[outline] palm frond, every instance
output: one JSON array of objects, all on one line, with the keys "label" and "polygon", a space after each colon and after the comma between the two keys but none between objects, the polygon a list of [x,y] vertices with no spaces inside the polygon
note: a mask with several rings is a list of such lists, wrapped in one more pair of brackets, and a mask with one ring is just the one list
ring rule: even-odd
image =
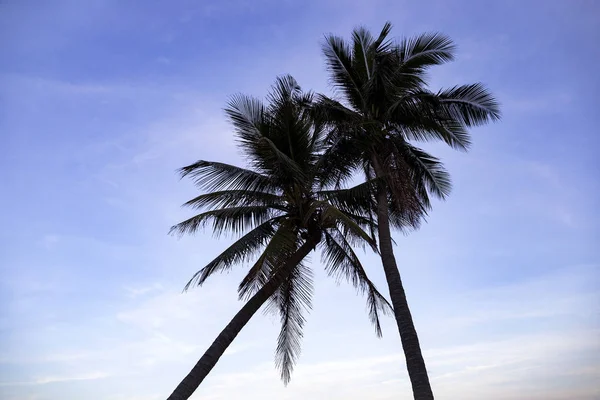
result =
[{"label": "palm frond", "polygon": [[286,226],[280,226],[272,237],[262,253],[251,268],[238,286],[238,294],[240,299],[247,300],[259,290],[273,275],[276,270],[285,263],[285,261],[296,249],[296,242],[297,236],[295,231],[290,229]]},{"label": "palm frond", "polygon": [[372,42],[369,51],[371,56],[377,53],[381,54],[386,52],[389,50],[392,43],[388,38],[392,28],[392,24],[388,21],[383,26],[377,39]]},{"label": "palm frond", "polygon": [[294,366],[297,361],[301,351],[301,342],[303,335],[303,328],[306,321],[304,314],[311,309],[311,305],[313,281],[313,275],[311,270],[301,263],[294,270],[288,279],[284,281],[271,301],[270,308],[277,308],[280,314],[281,328],[277,341],[275,356],[275,362],[276,366],[280,371],[282,380],[286,386],[289,383]]},{"label": "palm frond", "polygon": [[333,187],[339,188],[353,177],[354,173],[359,166],[362,159],[362,154],[360,149],[355,145],[354,140],[348,138],[343,135],[339,135],[333,140],[315,162],[316,178],[316,182],[321,189]]},{"label": "palm frond", "polygon": [[271,90],[267,97],[270,105],[270,109],[277,110],[281,105],[297,99],[302,94],[300,86],[294,78],[290,75],[277,76],[275,84],[271,85]]},{"label": "palm frond", "polygon": [[370,32],[365,27],[360,27],[353,30],[352,35],[353,48],[352,51],[352,60],[353,62],[352,66],[358,75],[363,76],[370,80],[371,75],[371,67],[369,57],[369,51],[373,42],[373,38]]},{"label": "palm frond", "polygon": [[377,251],[375,240],[366,232],[362,228],[361,226],[348,215],[327,202],[317,200],[313,200],[310,211],[309,210],[308,215],[312,215],[316,210],[320,210],[322,220],[329,224],[342,227],[347,233],[363,240],[375,251]]},{"label": "palm frond", "polygon": [[407,140],[422,141],[443,141],[455,149],[466,151],[471,144],[470,135],[462,122],[451,117],[436,95],[423,91],[402,97],[388,107],[386,115],[389,119],[389,126]]},{"label": "palm frond", "polygon": [[276,221],[270,220],[255,228],[240,238],[204,267],[193,275],[189,282],[184,287],[185,292],[192,286],[201,286],[205,281],[209,277],[216,272],[222,272],[228,270],[235,264],[241,264],[247,261],[269,242],[269,239],[273,237],[275,231],[273,226]]},{"label": "palm frond", "polygon": [[420,197],[421,193],[418,190],[420,183],[414,181],[409,166],[402,153],[396,149],[393,140],[402,140],[402,138],[395,138],[391,135],[386,139],[387,145],[378,149],[380,152],[372,156],[373,167],[377,172],[378,177],[382,183],[377,190],[381,195],[381,189],[386,193],[389,203],[394,203],[397,215],[395,219],[407,227],[412,227],[416,228],[420,223],[421,215],[426,211],[427,207],[422,201]]},{"label": "palm frond", "polygon": [[196,185],[203,189],[208,191],[231,190],[248,190],[275,193],[278,189],[275,182],[269,177],[251,170],[246,169],[224,163],[200,160],[179,170],[181,177],[190,177]]},{"label": "palm frond", "polygon": [[475,126],[498,120],[501,116],[499,104],[495,98],[484,85],[480,83],[457,86],[447,89],[438,91],[437,96],[444,107],[445,106],[450,117],[466,126]]},{"label": "palm frond", "polygon": [[[407,234],[412,231],[417,230],[426,219],[430,207],[426,191],[425,193],[413,193],[413,194],[419,202],[419,209],[415,211],[414,206],[407,207],[402,201],[398,201],[398,195],[390,194],[388,198],[388,210],[389,222],[392,227],[404,234]],[[423,200],[424,197],[426,201]]]},{"label": "palm frond", "polygon": [[313,107],[316,112],[317,117],[329,123],[348,123],[352,122],[356,123],[360,123],[362,119],[362,116],[354,110],[350,109],[338,101],[321,94],[317,94],[315,103],[314,103]]},{"label": "palm frond", "polygon": [[373,193],[377,186],[378,182],[375,178],[362,183],[350,188],[343,189],[325,190],[318,191],[317,195],[320,200],[326,201],[344,212],[357,214],[358,215],[365,215],[374,208],[374,204]]},{"label": "palm frond", "polygon": [[196,209],[211,208],[221,208],[234,207],[248,205],[259,205],[283,210],[284,204],[281,196],[265,192],[248,190],[227,190],[212,192],[200,195],[184,203],[184,206]]},{"label": "palm frond", "polygon": [[402,40],[398,46],[398,51],[403,68],[408,69],[416,69],[421,70],[433,65],[438,65],[450,61],[454,59],[455,46],[450,38],[440,33],[426,33],[410,38],[406,38]]},{"label": "palm frond", "polygon": [[344,278],[363,294],[367,295],[367,306],[369,317],[375,329],[377,336],[382,336],[379,312],[386,314],[392,310],[391,306],[384,296],[380,294],[375,286],[368,277],[360,260],[341,231],[335,230],[325,233],[325,244],[322,253],[323,261],[326,265],[326,269],[329,275],[334,277],[339,280]]},{"label": "palm frond", "polygon": [[263,206],[241,206],[207,211],[199,214],[171,227],[169,233],[181,235],[186,234],[193,234],[203,227],[208,223],[212,223],[211,227],[213,234],[217,237],[227,232],[235,234],[239,234],[254,228],[277,215],[270,208]]},{"label": "palm frond", "polygon": [[279,176],[288,177],[292,181],[301,182],[306,179],[304,170],[288,155],[284,152],[270,139],[266,137],[261,137],[257,144],[260,148],[261,159],[260,164],[263,169],[272,171],[274,175]]},{"label": "palm frond", "polygon": [[410,167],[414,182],[424,182],[428,190],[439,198],[444,199],[451,193],[452,185],[450,176],[439,159],[418,148],[405,142],[404,145],[400,150],[404,155],[406,160]]},{"label": "palm frond", "polygon": [[253,140],[258,135],[260,135],[265,126],[265,107],[261,100],[253,97],[241,94],[238,94],[231,97],[224,111],[233,124],[238,139],[243,144]]},{"label": "palm frond", "polygon": [[335,88],[342,92],[355,109],[360,110],[364,108],[364,100],[361,95],[360,90],[363,83],[353,69],[352,51],[347,43],[343,39],[329,34],[325,39],[322,49],[326,60],[327,67],[331,73],[331,82]]}]

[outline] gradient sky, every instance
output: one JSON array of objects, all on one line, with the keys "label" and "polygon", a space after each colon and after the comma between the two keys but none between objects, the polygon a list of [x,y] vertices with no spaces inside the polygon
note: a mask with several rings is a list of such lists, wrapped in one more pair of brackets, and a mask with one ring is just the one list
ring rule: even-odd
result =
[{"label": "gradient sky", "polygon": [[[0,2],[0,177],[3,188],[0,198],[0,398],[6,400],[47,399],[134,400],[165,399],[241,305],[235,293],[244,268],[211,279],[205,286],[182,295],[181,288],[193,274],[229,243],[212,239],[210,232],[179,240],[166,234],[170,226],[191,214],[179,206],[197,192],[190,182],[178,180],[175,169],[201,158],[243,164],[222,109],[229,95],[239,92],[262,96],[278,74],[291,73],[304,88],[331,93],[319,47],[325,32],[347,36],[360,23],[376,31],[389,19],[397,37],[435,30],[449,34],[459,46],[457,61],[432,71],[432,88],[479,81],[486,83],[502,102],[503,121],[473,131],[474,145],[470,154],[457,153],[438,145],[425,146],[445,161],[455,180],[450,200],[435,204],[427,225],[410,236],[397,235],[397,256],[437,399],[599,400],[600,396],[600,297],[598,125],[600,6],[596,1],[284,1],[207,1],[25,0]],[[349,286],[326,277],[314,255],[315,283],[314,309],[308,318],[301,360],[287,389],[279,380],[272,360],[279,326],[277,316],[258,314],[245,328],[193,398],[212,399],[411,399],[411,394],[394,320],[385,319],[383,340],[376,338],[366,316],[364,301]],[[378,258],[366,253],[362,258],[382,292],[386,287]]]}]

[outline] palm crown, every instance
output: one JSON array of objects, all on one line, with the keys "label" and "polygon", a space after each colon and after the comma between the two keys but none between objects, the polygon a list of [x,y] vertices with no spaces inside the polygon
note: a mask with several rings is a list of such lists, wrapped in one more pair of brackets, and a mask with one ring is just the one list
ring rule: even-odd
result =
[{"label": "palm crown", "polygon": [[[209,224],[216,236],[231,232],[241,237],[195,274],[186,287],[201,285],[214,273],[225,271],[237,264],[253,262],[239,286],[238,291],[241,298],[249,298],[277,273],[280,267],[306,239],[312,237],[321,249],[327,272],[339,278],[347,278],[353,285],[366,294],[370,318],[380,336],[379,314],[390,306],[368,278],[362,264],[352,248],[354,244],[368,245],[375,248],[373,239],[364,229],[373,229],[373,222],[360,210],[341,209],[355,189],[328,188],[329,182],[336,180],[328,175],[336,172],[327,168],[325,160],[327,140],[323,125],[318,123],[312,110],[313,93],[303,93],[294,79],[287,75],[277,79],[268,98],[268,105],[255,98],[242,95],[233,97],[226,108],[226,112],[233,124],[241,148],[250,165],[248,169],[213,161],[199,161],[181,169],[181,177],[190,177],[205,192],[184,204],[202,212],[172,227],[172,232],[181,234],[192,233]],[[276,365],[280,368],[282,379],[287,383],[300,350],[304,313],[310,306],[312,285],[312,272],[305,262],[300,262],[282,283],[270,300],[269,307],[279,311],[282,326],[276,350]]]},{"label": "palm crown", "polygon": [[333,86],[342,97],[340,101],[320,95],[317,109],[322,118],[333,127],[329,161],[344,166],[343,175],[348,176],[358,167],[362,167],[369,180],[377,175],[385,181],[390,192],[391,207],[398,207],[405,217],[397,226],[404,227],[407,221],[416,227],[430,205],[430,193],[443,199],[449,194],[451,187],[450,177],[439,160],[410,142],[442,141],[456,149],[467,150],[470,144],[468,128],[498,119],[500,115],[497,102],[482,84],[478,83],[458,86],[433,92],[427,88],[427,72],[430,67],[453,60],[455,47],[448,37],[437,33],[425,34],[396,42],[389,38],[392,24],[386,23],[377,38],[364,28],[354,29],[350,43],[336,36],[327,36],[323,50]]}]

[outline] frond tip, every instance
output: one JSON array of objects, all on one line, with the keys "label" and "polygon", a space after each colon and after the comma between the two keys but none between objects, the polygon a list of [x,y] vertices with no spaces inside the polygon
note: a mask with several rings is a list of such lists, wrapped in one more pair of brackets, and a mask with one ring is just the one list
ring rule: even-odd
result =
[{"label": "frond tip", "polygon": [[381,295],[373,283],[368,277],[364,268],[356,254],[342,232],[338,230],[334,230],[325,234],[325,245],[323,251],[323,260],[325,263],[328,274],[339,279],[347,279],[357,290],[366,295],[367,301],[367,307],[369,318],[375,329],[376,334],[379,338],[382,334],[380,320],[380,313],[386,314],[391,313],[392,307],[382,294]]},{"label": "frond tip", "polygon": [[182,168],[179,171],[182,178],[186,177],[190,177],[200,188],[210,192],[222,190],[246,190],[266,192],[272,193],[277,187],[270,177],[266,176],[254,171],[224,163],[202,160],[197,161],[197,162]]},{"label": "frond tip", "polygon": [[294,366],[297,361],[301,351],[301,342],[303,335],[303,328],[306,321],[304,314],[311,309],[312,287],[312,271],[301,263],[296,267],[291,275],[281,286],[272,300],[273,306],[279,310],[281,322],[281,330],[278,337],[275,358],[276,367],[280,370],[281,378],[286,386],[289,383]]},{"label": "frond tip", "polygon": [[225,233],[229,233],[240,234],[261,224],[267,221],[275,216],[272,210],[264,206],[241,206],[227,208],[210,210],[196,215],[171,227],[169,233],[178,235],[193,234],[210,222],[213,234],[217,237]]}]

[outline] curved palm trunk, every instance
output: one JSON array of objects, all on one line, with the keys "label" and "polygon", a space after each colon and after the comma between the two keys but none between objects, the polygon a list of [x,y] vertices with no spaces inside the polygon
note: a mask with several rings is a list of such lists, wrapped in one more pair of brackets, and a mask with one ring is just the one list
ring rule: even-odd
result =
[{"label": "curved palm trunk", "polygon": [[[389,215],[387,195],[385,187],[380,187],[377,193],[377,211],[379,244],[382,263],[389,289],[391,301],[394,309],[394,313],[401,339],[403,350],[405,354],[407,367],[415,400],[433,400],[434,398],[420,346],[416,330],[414,325],[393,251],[391,232],[389,221]],[[376,169],[376,175],[381,177],[381,172]]]},{"label": "curved palm trunk", "polygon": [[177,387],[167,400],[187,400],[198,387],[216,364],[225,351],[239,333],[252,317],[260,308],[276,291],[280,285],[290,274],[293,270],[316,246],[320,240],[320,235],[313,235],[289,258],[281,271],[272,278],[253,296],[248,301],[218,336],[190,372]]}]

